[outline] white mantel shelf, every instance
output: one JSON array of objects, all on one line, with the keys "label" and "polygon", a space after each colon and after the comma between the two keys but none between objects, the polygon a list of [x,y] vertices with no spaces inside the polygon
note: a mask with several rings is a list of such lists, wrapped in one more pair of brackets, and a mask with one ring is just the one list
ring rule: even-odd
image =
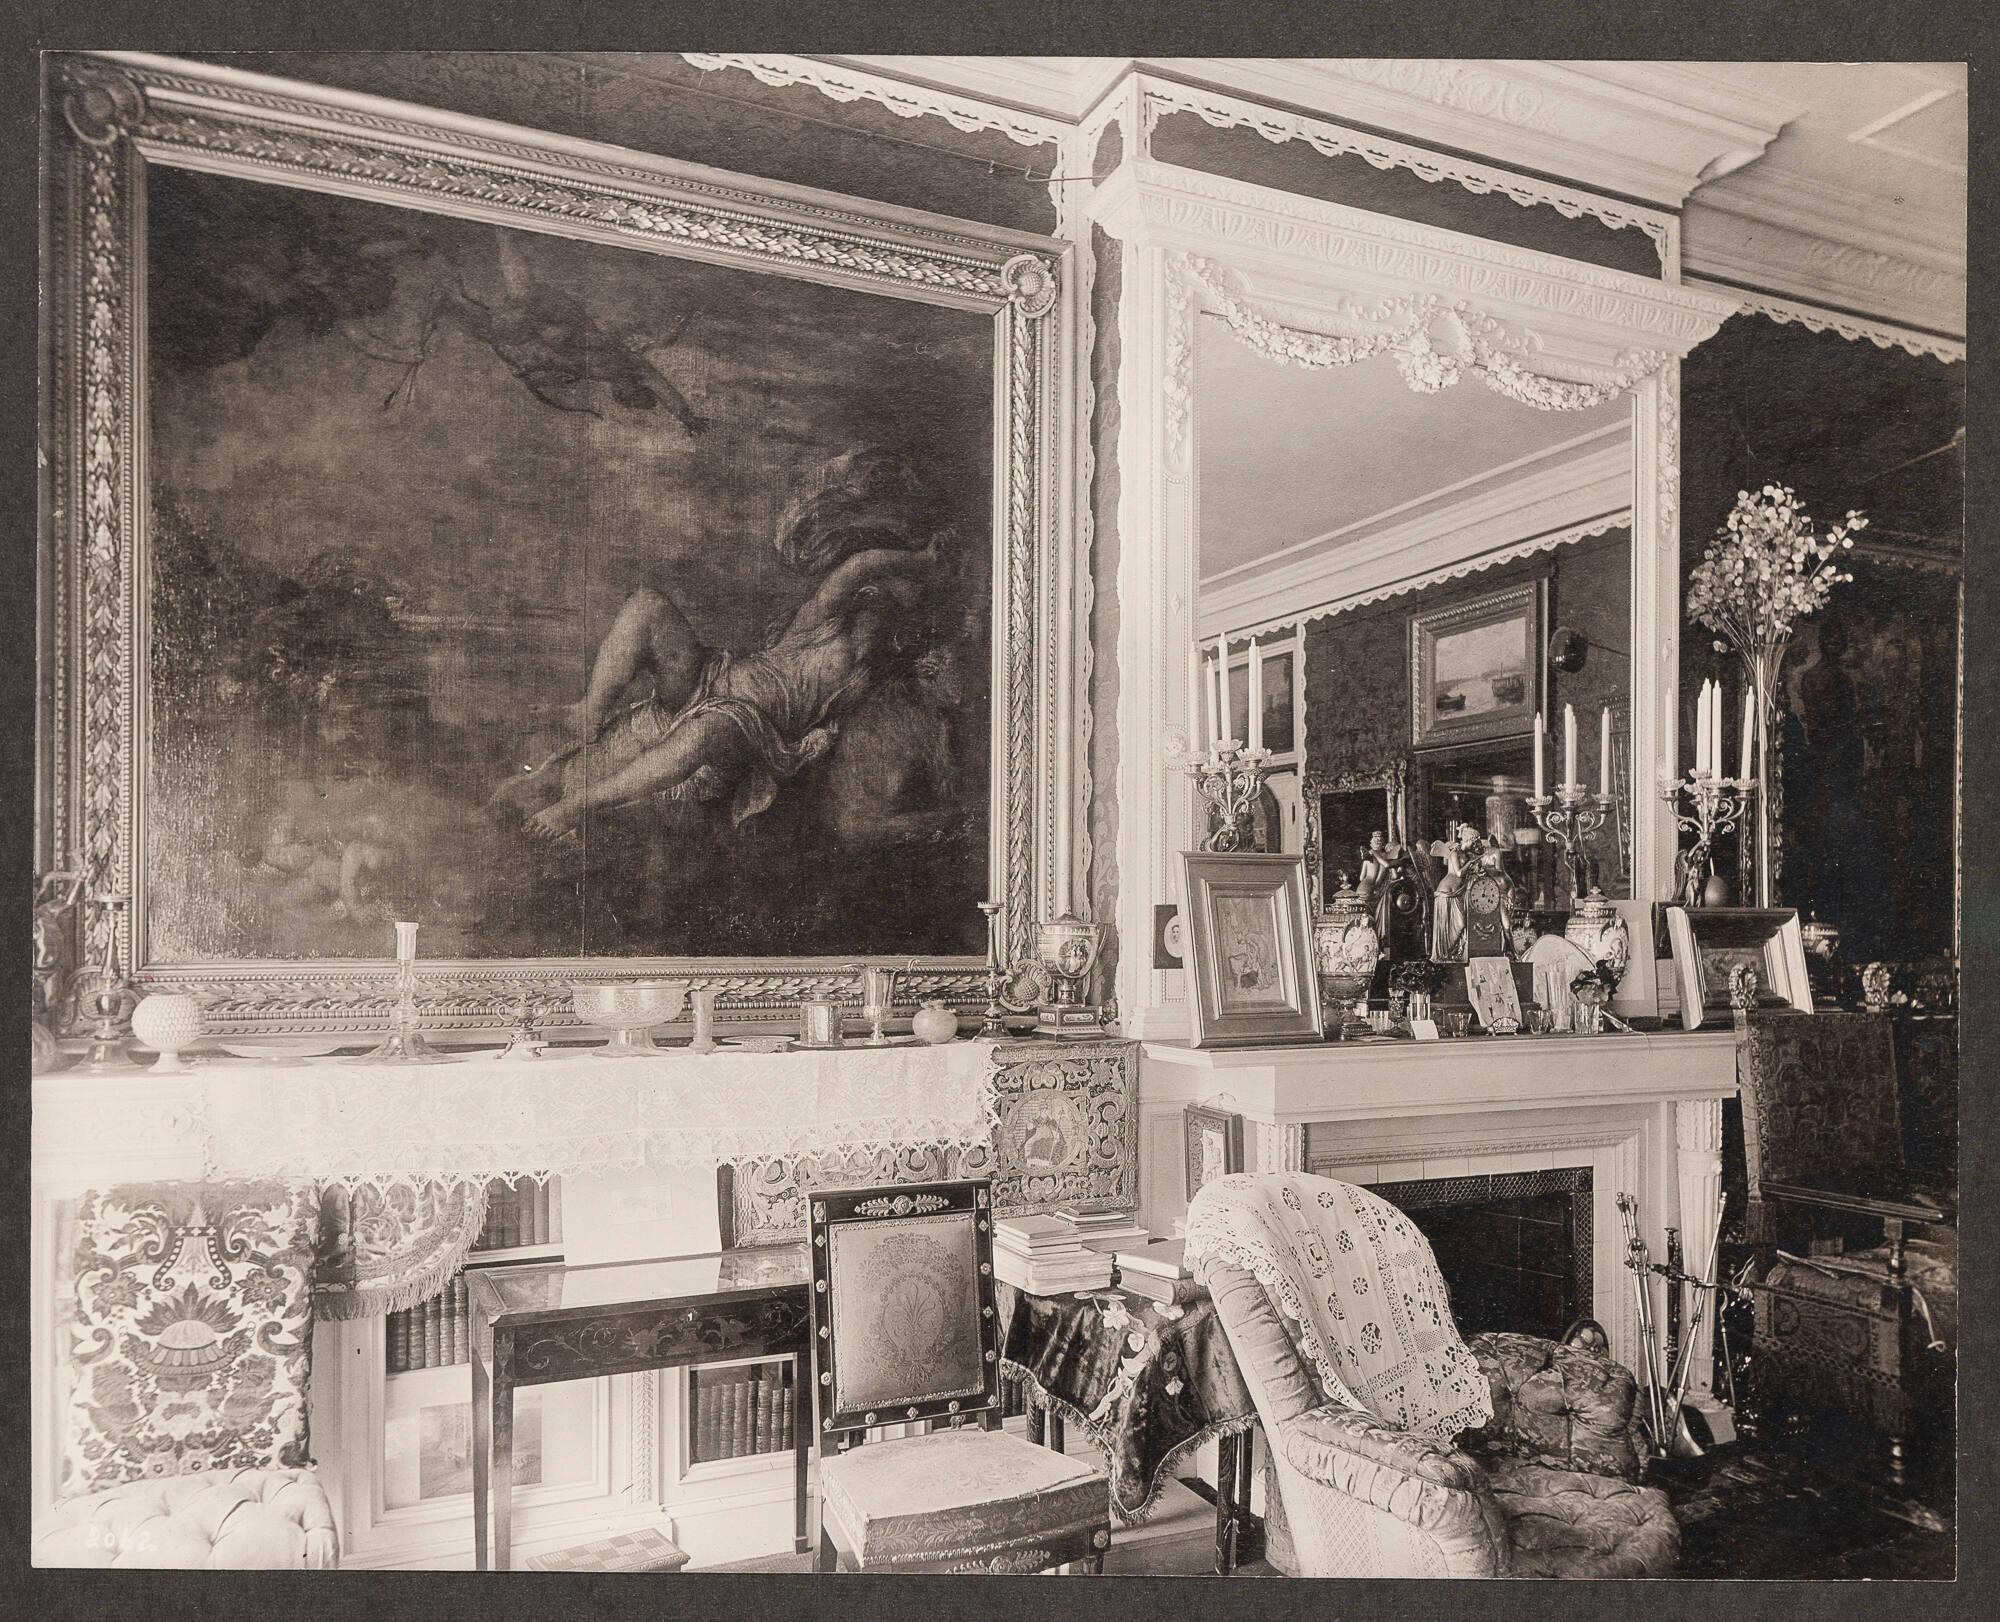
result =
[{"label": "white mantel shelf", "polygon": [[[1196,1050],[1176,1042],[1146,1041],[1140,1064],[1143,1215],[1159,1231],[1186,1211],[1184,1107],[1202,1103],[1243,1117],[1245,1170],[1311,1172],[1366,1186],[1582,1167],[1592,1175],[1592,1305],[1621,1362],[1640,1367],[1640,1335],[1613,1194],[1631,1194],[1653,1255],[1665,1254],[1666,1227],[1679,1226],[1689,1255],[1707,1254],[1719,1186],[1722,1102],[1736,1092],[1734,1028],[1699,1031],[1313,1044],[1233,1050]],[[1698,1352],[1693,1384],[1704,1390],[1708,1358]]]},{"label": "white mantel shelf", "polygon": [[1389,1042],[1198,1050],[1174,1043],[1150,1042],[1143,1047],[1142,1097],[1148,1100],[1194,1102],[1227,1092],[1233,1109],[1260,1123],[1287,1124],[1723,1098],[1735,1093],[1735,1040],[1732,1028],[1707,1031]]}]

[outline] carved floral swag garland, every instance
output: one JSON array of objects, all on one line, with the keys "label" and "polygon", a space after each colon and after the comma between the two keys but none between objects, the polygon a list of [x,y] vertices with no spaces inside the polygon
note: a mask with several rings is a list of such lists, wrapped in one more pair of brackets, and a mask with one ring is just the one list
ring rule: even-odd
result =
[{"label": "carved floral swag garland", "polygon": [[[1539,410],[1582,410],[1607,403],[1627,392],[1666,361],[1664,352],[1649,350],[1622,354],[1623,369],[1597,384],[1558,380],[1530,370],[1509,348],[1503,323],[1465,303],[1430,294],[1387,300],[1360,313],[1363,320],[1393,322],[1383,331],[1346,336],[1312,332],[1286,325],[1252,308],[1230,285],[1231,274],[1207,259],[1189,255],[1184,262],[1189,276],[1214,301],[1230,330],[1248,346],[1280,362],[1310,368],[1344,367],[1390,351],[1406,385],[1418,393],[1434,393],[1457,383],[1469,372],[1496,393]],[[1448,334],[1451,347],[1441,347],[1435,335]]]}]

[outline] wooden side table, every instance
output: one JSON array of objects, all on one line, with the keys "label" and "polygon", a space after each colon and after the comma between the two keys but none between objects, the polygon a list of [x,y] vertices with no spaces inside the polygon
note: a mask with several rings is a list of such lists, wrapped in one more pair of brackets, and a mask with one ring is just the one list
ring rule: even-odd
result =
[{"label": "wooden side table", "polygon": [[795,1436],[795,1552],[808,1549],[807,1486],[813,1423],[807,1264],[802,1243],[741,1249],[672,1260],[575,1266],[553,1263],[467,1270],[472,1329],[475,1568],[508,1570],[513,1480],[513,1400],[515,1388],[719,1361],[788,1355],[793,1358],[799,1405]]}]

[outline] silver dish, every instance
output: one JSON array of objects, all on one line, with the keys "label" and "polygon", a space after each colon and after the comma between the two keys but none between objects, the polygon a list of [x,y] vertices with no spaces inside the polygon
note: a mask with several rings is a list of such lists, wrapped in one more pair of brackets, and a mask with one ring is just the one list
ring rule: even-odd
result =
[{"label": "silver dish", "polygon": [[582,1023],[612,1030],[615,1034],[604,1047],[592,1050],[593,1057],[614,1059],[650,1056],[660,1051],[649,1034],[652,1029],[679,1016],[687,1006],[688,982],[681,980],[650,980],[572,983],[572,1006]]}]

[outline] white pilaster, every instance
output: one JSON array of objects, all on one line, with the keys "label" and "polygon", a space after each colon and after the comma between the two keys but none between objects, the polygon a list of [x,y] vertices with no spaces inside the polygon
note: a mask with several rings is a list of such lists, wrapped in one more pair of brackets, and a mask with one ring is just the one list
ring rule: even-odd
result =
[{"label": "white pilaster", "polygon": [[[1703,1275],[1709,1266],[1710,1249],[1715,1239],[1717,1199],[1721,1186],[1722,1102],[1720,1098],[1679,1099],[1674,1105],[1680,1221],[1685,1269],[1692,1274]],[[1711,1390],[1716,1303],[1711,1299],[1704,1311],[1701,1325],[1690,1335],[1688,1331],[1700,1292],[1684,1286],[1680,1312],[1684,1341],[1692,1340],[1690,1393]]]}]

